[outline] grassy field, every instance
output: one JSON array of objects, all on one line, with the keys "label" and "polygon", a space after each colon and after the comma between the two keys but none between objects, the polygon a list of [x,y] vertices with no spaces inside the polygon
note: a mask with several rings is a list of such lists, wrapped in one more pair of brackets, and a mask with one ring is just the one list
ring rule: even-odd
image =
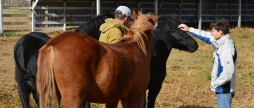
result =
[{"label": "grassy field", "polygon": [[[210,82],[210,75],[212,64],[212,54],[213,50],[211,46],[198,40],[199,48],[195,53],[190,53],[173,49],[168,59],[167,64],[167,75],[165,80],[161,91],[156,101],[156,108],[216,108],[216,103],[215,94],[209,90]],[[236,94],[233,99],[232,108],[254,108],[254,51],[254,29],[249,27],[250,28],[233,28],[230,30],[232,39],[234,39],[237,51],[238,51],[237,68],[237,77]],[[8,35],[4,34],[4,36],[0,37],[0,108],[21,108],[21,104],[19,100],[17,89],[17,85],[14,79],[14,69],[13,48],[17,40],[24,34],[14,33],[9,33],[13,35]],[[61,32],[61,31],[57,32],[47,32],[52,37],[53,37]],[[31,102],[32,108],[36,108],[36,103],[32,100]],[[93,108],[101,107],[101,105],[93,104]]]}]

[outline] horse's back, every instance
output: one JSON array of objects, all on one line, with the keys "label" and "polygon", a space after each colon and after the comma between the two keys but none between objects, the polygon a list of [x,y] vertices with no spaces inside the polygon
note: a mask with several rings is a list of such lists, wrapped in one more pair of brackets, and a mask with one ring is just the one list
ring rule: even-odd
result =
[{"label": "horse's back", "polygon": [[36,75],[37,69],[37,62],[38,52],[41,47],[49,40],[51,39],[47,34],[39,32],[32,32],[30,33],[25,35],[20,38],[17,42],[14,48],[14,56],[16,63],[17,67],[30,72],[30,73],[34,73],[32,74]]},{"label": "horse's back", "polygon": [[[60,34],[52,39],[48,42],[47,41],[47,45],[53,45],[55,47],[60,48],[58,49],[64,48],[68,48],[73,50],[76,48],[81,48],[79,47],[86,48],[89,46],[87,45],[95,45],[100,43],[89,35],[83,33],[75,32],[69,31],[71,32],[65,32]],[[72,49],[73,47],[74,49]]]},{"label": "horse's back", "polygon": [[[65,32],[55,37],[48,42],[47,41],[46,46],[53,46],[56,54],[55,61],[59,63],[55,65],[59,65],[63,64],[67,65],[68,64],[70,65],[81,66],[85,63],[80,61],[89,61],[85,59],[92,59],[87,57],[90,57],[99,55],[102,50],[103,52],[103,49],[100,44],[100,42],[94,39],[90,36],[86,34],[75,32]],[[65,63],[65,60],[69,62],[67,63]],[[100,59],[98,56],[96,59]]]},{"label": "horse's back", "polygon": [[46,34],[41,32],[30,32],[30,33],[25,35],[20,38],[16,44],[17,45],[21,44],[25,44],[26,42],[30,42],[28,43],[27,44],[31,43],[38,42],[38,41],[44,43],[45,44],[48,40],[52,39]]},{"label": "horse's back", "polygon": [[17,42],[14,48],[15,51],[20,49],[20,48],[24,50],[26,48],[30,49],[25,51],[35,52],[37,51],[38,53],[38,49],[40,49],[47,41],[51,39],[47,34],[39,32],[32,32],[30,33],[25,35],[20,38]]}]

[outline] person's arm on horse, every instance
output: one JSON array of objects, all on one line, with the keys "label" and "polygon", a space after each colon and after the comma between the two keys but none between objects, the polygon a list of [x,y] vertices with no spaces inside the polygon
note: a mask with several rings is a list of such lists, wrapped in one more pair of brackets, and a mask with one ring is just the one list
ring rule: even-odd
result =
[{"label": "person's arm on horse", "polygon": [[184,31],[188,32],[197,38],[209,44],[213,44],[211,43],[215,40],[211,37],[213,37],[211,33],[212,32],[207,32],[202,30],[196,29],[192,27],[189,27],[185,24],[181,24],[177,27]]}]

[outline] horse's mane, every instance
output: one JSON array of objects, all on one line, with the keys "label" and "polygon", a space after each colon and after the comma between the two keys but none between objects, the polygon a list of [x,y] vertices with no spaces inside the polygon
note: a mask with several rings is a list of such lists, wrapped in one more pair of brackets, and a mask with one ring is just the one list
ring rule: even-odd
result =
[{"label": "horse's mane", "polygon": [[152,30],[154,29],[154,25],[150,22],[148,22],[152,20],[150,19],[156,16],[149,14],[151,13],[145,14],[141,14],[143,13],[139,12],[139,16],[138,14],[136,21],[135,19],[134,21],[131,25],[128,33],[124,37],[119,40],[120,41],[125,41],[130,40],[127,42],[137,42],[138,46],[142,49],[145,55],[147,55],[146,47],[145,44],[145,40],[149,39],[148,38],[145,33],[146,32],[148,31],[146,30]]}]

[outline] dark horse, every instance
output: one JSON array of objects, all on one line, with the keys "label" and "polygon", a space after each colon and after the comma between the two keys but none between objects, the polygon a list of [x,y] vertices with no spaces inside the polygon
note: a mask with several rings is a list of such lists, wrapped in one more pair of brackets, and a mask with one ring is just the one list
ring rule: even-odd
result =
[{"label": "dark horse", "polygon": [[59,108],[60,99],[63,98],[64,106],[70,108],[80,108],[82,105],[84,100],[97,103],[106,103],[106,108],[116,108],[119,100],[124,100],[128,108],[141,108],[143,97],[149,83],[150,75],[149,66],[151,58],[151,46],[154,28],[153,24],[157,21],[158,17],[148,14],[139,13],[137,16],[135,11],[133,11],[134,22],[131,24],[130,29],[124,37],[114,44],[107,44],[100,42],[86,34],[75,32],[67,32],[60,34],[49,41],[40,49],[38,59],[38,70],[36,82],[41,107]]},{"label": "dark horse", "polygon": [[197,51],[198,47],[197,41],[192,38],[188,33],[183,31],[178,28],[178,25],[182,23],[181,22],[175,18],[170,18],[160,17],[158,21],[158,25],[154,31],[154,35],[152,43],[152,56],[150,64],[150,82],[148,88],[148,108],[154,108],[154,106],[157,96],[161,90],[162,84],[165,78],[166,74],[166,63],[170,53],[172,49],[173,48],[185,51],[192,52]]},{"label": "dark horse", "polygon": [[38,32],[32,32],[30,33],[25,35],[20,38],[16,44],[14,48],[15,69],[15,78],[18,85],[18,89],[19,95],[22,105],[23,108],[29,108],[29,97],[30,93],[32,93],[36,103],[38,104],[39,102],[37,93],[36,88],[36,84],[37,64],[38,51],[47,41],[51,39],[47,34]]},{"label": "dark horse", "polygon": [[[148,88],[149,89],[148,96],[148,108],[154,108],[154,105],[156,98],[160,91],[164,80],[166,75],[166,62],[172,49],[173,48],[185,51],[192,52],[196,51],[198,49],[198,45],[196,41],[186,32],[183,31],[178,28],[178,25],[182,23],[181,22],[175,18],[170,18],[160,17],[157,22],[157,26],[153,33],[154,33],[155,36],[153,37],[152,44],[152,56],[150,64],[150,74],[151,74],[150,78],[150,82]],[[84,26],[79,26],[81,27],[79,28],[86,27],[85,24]],[[78,31],[78,32],[82,32],[80,28]],[[93,37],[97,37],[99,36],[95,36]]]},{"label": "dark horse", "polygon": [[[30,93],[33,93],[33,98],[39,107],[38,103],[39,101],[36,89],[36,84],[37,64],[37,59],[39,50],[47,41],[51,39],[47,34],[39,32],[32,32],[30,33],[25,35],[20,38],[17,42],[14,48],[14,53],[15,65],[16,65],[15,69],[15,73],[16,81],[18,85],[18,89],[19,95],[22,105],[23,108],[29,108],[29,97]],[[92,36],[96,39],[99,39],[99,33],[100,35],[99,28],[102,23],[104,23],[105,18],[113,18],[114,16],[108,12],[107,13],[96,16],[95,18],[84,24],[85,26],[80,26],[81,28],[76,30],[82,30],[82,32]]]}]

